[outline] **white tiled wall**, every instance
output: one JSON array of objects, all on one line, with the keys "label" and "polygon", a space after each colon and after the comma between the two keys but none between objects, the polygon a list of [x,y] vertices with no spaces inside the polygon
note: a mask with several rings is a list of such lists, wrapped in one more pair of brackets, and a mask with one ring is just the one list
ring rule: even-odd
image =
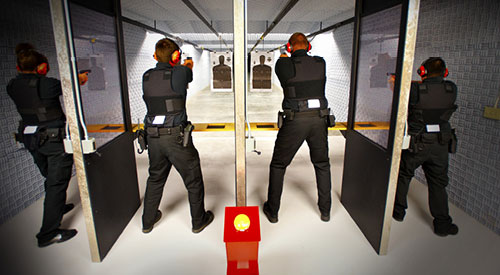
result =
[{"label": "white tiled wall", "polygon": [[24,0],[26,1],[3,1],[0,13],[1,22],[0,41],[0,125],[1,129],[0,136],[0,224],[12,217],[41,197],[44,193],[43,180],[29,152],[24,149],[18,149],[11,133],[17,132],[17,128],[20,117],[13,102],[7,94],[6,87],[8,81],[16,76],[16,68],[15,45],[21,42],[30,42],[41,52],[47,56],[51,69],[47,76],[58,77],[58,71],[55,44],[53,39],[52,26],[48,1]]}]

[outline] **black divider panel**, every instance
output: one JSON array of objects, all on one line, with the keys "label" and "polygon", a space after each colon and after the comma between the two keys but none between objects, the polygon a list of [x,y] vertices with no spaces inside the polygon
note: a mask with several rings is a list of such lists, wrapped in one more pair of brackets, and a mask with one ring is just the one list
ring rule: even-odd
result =
[{"label": "black divider panel", "polygon": [[111,16],[115,15],[115,2],[120,0],[70,0],[70,2],[79,4],[90,9],[104,13]]},{"label": "black divider panel", "polygon": [[133,142],[133,133],[126,132],[99,148],[96,153],[85,156],[85,161],[87,173],[87,179],[97,238],[101,260],[105,257],[126,226],[134,215],[140,205],[139,189],[138,189],[136,165]]},{"label": "black divider panel", "polygon": [[347,182],[350,184],[342,184],[341,202],[359,227],[370,243],[378,253],[380,250],[380,245],[387,195],[387,191],[390,169],[387,168],[390,164],[390,159],[385,150],[357,132],[351,131],[347,131],[346,140],[346,151],[350,153],[345,155],[344,167],[356,167],[356,169],[344,169],[343,182]]}]

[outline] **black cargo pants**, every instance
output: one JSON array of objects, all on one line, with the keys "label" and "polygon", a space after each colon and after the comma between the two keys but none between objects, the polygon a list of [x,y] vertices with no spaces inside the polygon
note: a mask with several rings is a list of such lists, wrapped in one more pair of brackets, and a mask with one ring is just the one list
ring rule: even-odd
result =
[{"label": "black cargo pants", "polygon": [[200,228],[205,219],[204,196],[204,185],[201,171],[199,155],[193,144],[191,136],[187,147],[184,147],[179,141],[179,132],[175,133],[162,135],[158,137],[147,137],[148,144],[149,166],[149,175],[144,200],[144,210],[142,219],[144,228],[150,227],[154,222],[159,205],[162,197],[164,186],[172,166],[172,164],[181,176],[187,189],[193,228]]},{"label": "black cargo pants", "polygon": [[42,227],[36,237],[41,242],[47,241],[53,238],[57,233],[56,231],[59,227],[62,219],[64,207],[66,203],[66,193],[71,176],[73,161],[73,155],[65,153],[62,141],[55,142],[47,141],[37,149],[30,152],[41,173],[46,179],[44,184],[45,190],[44,208],[43,212]]},{"label": "black cargo pants", "polygon": [[329,159],[328,140],[328,130],[326,124],[325,119],[315,115],[315,117],[296,117],[292,120],[285,120],[278,133],[270,166],[270,171],[267,204],[272,215],[277,215],[279,210],[285,172],[287,167],[293,159],[296,153],[305,140],[309,147],[311,160],[315,170],[318,193],[318,206],[322,214],[329,215],[331,208],[331,176]]},{"label": "black cargo pants", "polygon": [[446,228],[453,222],[449,215],[448,200],[448,196],[446,190],[448,183],[448,143],[444,144],[437,142],[432,143],[426,143],[419,145],[421,149],[418,153],[413,153],[404,149],[402,153],[394,209],[394,214],[399,217],[403,218],[407,208],[407,196],[411,179],[414,177],[415,170],[421,165],[427,181],[428,189],[428,201],[431,214],[434,218],[434,228]]}]

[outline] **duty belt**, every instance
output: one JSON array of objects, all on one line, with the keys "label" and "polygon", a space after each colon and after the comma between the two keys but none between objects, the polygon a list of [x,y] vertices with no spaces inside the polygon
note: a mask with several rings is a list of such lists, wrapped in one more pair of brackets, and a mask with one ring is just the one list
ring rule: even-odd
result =
[{"label": "duty belt", "polygon": [[177,126],[173,127],[147,127],[146,130],[148,136],[151,137],[158,137],[161,135],[171,135],[180,134],[182,131],[183,130],[181,126]]},{"label": "duty belt", "polygon": [[284,111],[285,115],[288,120],[293,120],[294,118],[303,117],[323,117],[328,115],[329,113],[329,109],[324,109],[311,111],[299,112],[295,112],[289,109],[285,109]]},{"label": "duty belt", "polygon": [[161,135],[168,135],[179,134],[181,131],[181,127],[179,126],[175,127],[163,128],[158,128],[158,133]]},{"label": "duty belt", "polygon": [[417,143],[432,143],[437,142],[441,144],[444,144],[450,141],[448,140],[451,139],[451,133],[445,133],[439,132],[437,133],[422,133],[416,136],[415,137]]}]

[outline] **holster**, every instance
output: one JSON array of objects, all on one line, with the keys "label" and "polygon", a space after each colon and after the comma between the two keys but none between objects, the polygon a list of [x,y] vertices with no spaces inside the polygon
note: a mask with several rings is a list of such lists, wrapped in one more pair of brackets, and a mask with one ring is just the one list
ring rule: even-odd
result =
[{"label": "holster", "polygon": [[408,149],[409,152],[416,153],[419,151],[418,146],[418,136],[411,136],[410,141],[410,143]]},{"label": "holster", "polygon": [[280,111],[278,112],[277,127],[280,129],[283,125],[285,117],[285,112],[283,112]]},{"label": "holster", "polygon": [[14,137],[16,142],[24,143],[23,138],[24,125],[22,120],[20,120],[18,125],[18,129],[17,133],[14,133]]},{"label": "holster", "polygon": [[194,126],[190,123],[192,122],[187,122],[189,123],[185,126],[183,131],[180,132],[183,133],[183,141],[182,143],[183,147],[187,147],[188,146],[189,140],[191,136],[191,134],[194,129]]},{"label": "holster", "polygon": [[320,116],[325,118],[325,121],[328,127],[334,127],[335,125],[335,116],[331,113],[331,109],[329,108],[325,109],[320,110]]},{"label": "holster", "polygon": [[457,149],[457,145],[458,141],[457,137],[455,133],[455,129],[452,129],[451,132],[451,138],[448,144],[448,149],[449,153],[453,153],[452,154],[456,153]]}]

